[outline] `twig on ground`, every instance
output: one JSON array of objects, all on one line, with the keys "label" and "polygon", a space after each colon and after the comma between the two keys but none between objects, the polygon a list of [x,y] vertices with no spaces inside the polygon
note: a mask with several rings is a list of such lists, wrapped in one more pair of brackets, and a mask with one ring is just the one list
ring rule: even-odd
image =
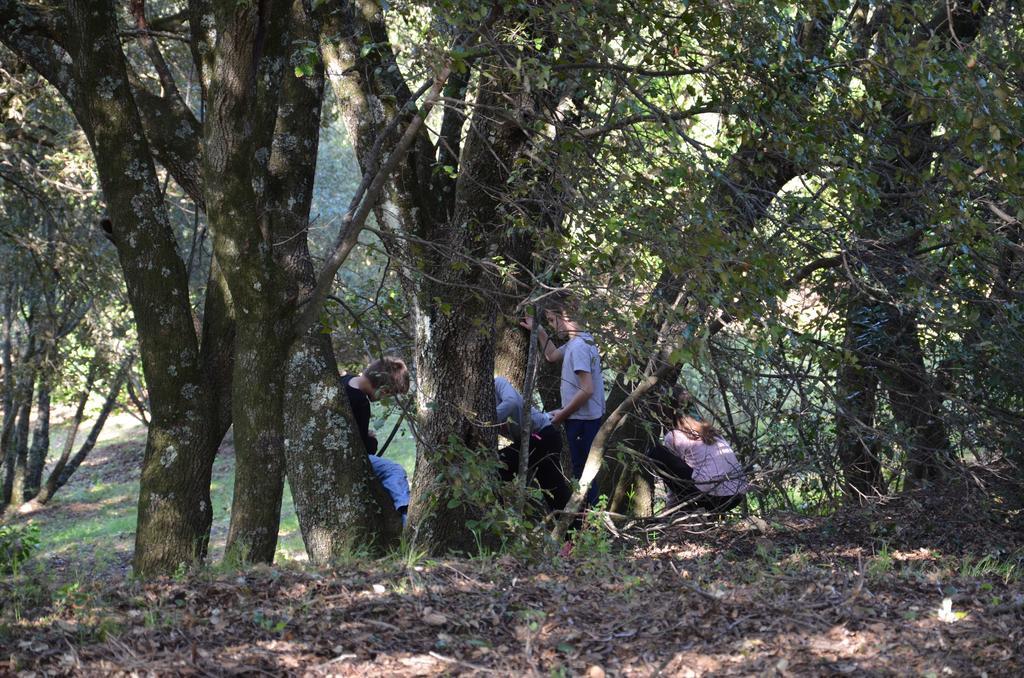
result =
[{"label": "twig on ground", "polygon": [[433,651],[427,653],[432,657],[444,662],[461,666],[477,671],[488,673],[495,673],[495,670],[482,666],[461,660],[445,656]]}]

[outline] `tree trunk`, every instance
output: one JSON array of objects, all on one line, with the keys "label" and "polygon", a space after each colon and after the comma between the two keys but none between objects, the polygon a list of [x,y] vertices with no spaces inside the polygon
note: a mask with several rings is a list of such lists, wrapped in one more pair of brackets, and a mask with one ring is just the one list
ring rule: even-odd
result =
[{"label": "tree trunk", "polygon": [[306,549],[312,562],[323,564],[359,551],[383,552],[396,541],[401,531],[401,520],[384,488],[374,475],[353,419],[346,395],[340,382],[329,337],[313,329],[302,341],[295,342],[288,359],[286,373],[285,429],[289,432],[285,444],[289,481]]},{"label": "tree trunk", "polygon": [[[227,284],[215,257],[211,257],[202,323],[200,355],[200,370],[209,391],[209,400],[212,410],[211,415],[210,444],[217,449],[232,423],[232,376],[234,369],[234,349],[236,333],[235,311]],[[127,384],[130,388],[132,375],[129,369]]]},{"label": "tree trunk", "polygon": [[282,403],[283,389],[281,370],[286,361],[280,349],[281,337],[273,331],[273,319],[252,314],[239,321],[236,342],[233,381],[233,415],[236,462],[231,516],[225,558],[251,562],[272,562],[276,549],[284,482],[284,472]]},{"label": "tree trunk", "polygon": [[284,479],[282,400],[284,359],[288,327],[282,312],[287,300],[284,281],[273,260],[274,240],[265,216],[266,165],[270,156],[286,47],[289,39],[286,10],[252,5],[214,11],[218,35],[211,58],[204,136],[203,172],[207,212],[216,257],[230,291],[237,326],[232,384],[232,415],[236,455],[235,479],[226,557],[249,562],[272,562],[276,548]]},{"label": "tree trunk", "polygon": [[[851,360],[840,365],[837,387],[836,438],[838,456],[842,465],[846,494],[853,497],[869,497],[883,492],[885,488],[882,476],[881,443],[875,420],[878,378],[874,368],[860,360]],[[856,305],[847,313],[844,352],[856,357],[860,345],[869,340],[869,324],[856,317]]]},{"label": "tree trunk", "polygon": [[3,326],[2,363],[3,375],[1,400],[3,411],[3,419],[0,428],[0,505],[5,505],[7,497],[3,490],[8,466],[8,452],[11,448],[16,417],[15,397],[16,385],[13,360],[14,309],[15,283],[11,282],[6,289],[3,303],[4,307]]},{"label": "tree trunk", "polygon": [[16,411],[16,421],[13,432],[11,449],[8,454],[6,474],[4,480],[4,507],[20,503],[24,494],[24,490],[27,471],[27,458],[32,404],[31,391],[27,395],[23,392]]},{"label": "tree trunk", "polygon": [[144,130],[130,89],[116,21],[110,4],[68,0],[66,17],[75,28],[67,37],[73,87],[58,79],[56,83],[70,103],[92,147],[136,324],[152,413],[141,477],[134,564],[136,574],[143,577],[174,572],[179,566],[205,558],[213,512],[209,492],[215,446],[211,441],[212,410],[199,368],[198,344],[193,324],[185,267],[177,251]]},{"label": "tree trunk", "polygon": [[654,476],[644,466],[637,464],[626,464],[623,472],[619,474],[610,496],[608,510],[612,512],[623,513],[640,517],[648,517],[653,515],[655,494],[654,487]]},{"label": "tree trunk", "polygon": [[494,319],[493,305],[485,298],[475,295],[447,313],[435,304],[421,299],[416,309],[416,365],[418,380],[417,401],[421,423],[417,449],[417,461],[408,517],[415,543],[433,553],[457,552],[472,553],[476,543],[467,521],[481,519],[485,502],[494,497],[476,496],[474,492],[492,477],[487,469],[476,470],[474,457],[482,455],[496,459],[496,435],[494,429],[483,424],[493,420],[495,410],[493,376],[493,337],[487,326]]},{"label": "tree trunk", "polygon": [[3,507],[21,503],[24,492],[27,470],[27,464],[31,410],[38,365],[38,357],[36,353],[38,324],[35,320],[35,303],[33,300],[27,328],[28,339],[23,352],[18,362],[19,368],[14,394],[14,399],[11,407],[14,414],[14,423],[11,430],[5,457],[6,470],[3,481]]},{"label": "tree trunk", "polygon": [[48,366],[44,364],[41,368],[37,387],[36,422],[32,436],[32,444],[28,454],[28,458],[23,498],[12,498],[16,501],[21,502],[30,500],[38,493],[42,479],[42,475],[50,445],[50,418],[51,372]]},{"label": "tree trunk", "polygon": [[890,328],[893,332],[890,359],[899,366],[887,381],[890,404],[895,416],[913,443],[909,450],[907,471],[912,484],[938,479],[945,473],[953,458],[943,412],[943,399],[925,365],[915,315],[902,313],[890,320]]},{"label": "tree trunk", "polygon": [[19,501],[25,495],[25,476],[28,463],[29,447],[29,419],[32,414],[32,397],[27,400],[22,400],[15,410],[14,427],[11,433],[11,444],[4,462],[6,470],[3,481],[3,505],[8,506]]},{"label": "tree trunk", "polygon": [[[494,418],[495,323],[501,294],[500,282],[476,262],[488,259],[492,234],[501,231],[506,222],[501,207],[511,173],[509,168],[530,141],[518,116],[524,109],[524,95],[511,75],[491,76],[482,72],[476,101],[478,108],[471,121],[455,189],[455,205],[449,221],[420,233],[438,248],[432,255],[418,257],[419,273],[423,274],[416,300],[416,359],[422,427],[417,452],[417,467],[409,518],[418,542],[433,552],[468,551],[477,544],[466,522],[482,518],[489,499],[473,496],[475,454],[496,458],[496,438],[493,426],[484,426]],[[448,252],[465,258],[465,267],[453,267]],[[521,102],[508,110],[508,101]]]},{"label": "tree trunk", "polygon": [[[917,331],[916,314],[902,298],[907,280],[914,274],[908,267],[912,253],[919,245],[924,216],[920,204],[901,197],[884,197],[860,233],[864,251],[858,258],[866,280],[848,291],[847,346],[853,361],[839,365],[839,413],[846,406],[854,407],[854,420],[837,422],[838,446],[848,479],[855,479],[857,484],[850,483],[856,491],[872,490],[882,485],[877,439],[865,446],[863,426],[874,421],[876,405],[875,380],[886,392],[907,453],[907,472],[912,481],[937,478],[951,451],[942,416],[942,399],[927,372]],[[923,178],[934,154],[930,138],[933,124],[906,124],[910,112],[900,103],[886,108],[895,130],[882,143],[894,151],[894,159],[882,159],[872,168],[886,196],[911,195],[923,188]],[[883,293],[861,291],[860,286],[885,288]]]},{"label": "tree trunk", "polygon": [[[397,543],[403,524],[389,496],[373,472],[351,416],[348,399],[341,384],[330,338],[315,326],[293,341],[288,350],[284,416],[285,452],[289,483],[309,555],[313,562],[326,562],[360,550],[382,553]],[[310,73],[301,78],[286,72],[282,92],[285,102],[279,109],[268,181],[270,221],[280,245],[275,252],[276,261],[288,278],[291,294],[300,295],[315,287],[316,277],[308,247],[308,218],[312,200],[324,82],[323,58],[316,58]],[[320,28],[298,2],[293,7],[293,30],[298,38],[315,41]]]},{"label": "tree trunk", "polygon": [[95,446],[106,422],[117,401],[118,394],[126,379],[127,369],[123,364],[111,384],[103,405],[100,412],[89,433],[79,450],[58,473],[56,467],[47,481],[49,498],[66,484]]},{"label": "tree trunk", "polygon": [[70,458],[84,414],[85,408],[93,387],[101,356],[97,350],[90,363],[85,385],[80,396],[76,409],[69,426],[60,456],[40,490],[33,500],[37,505],[46,505],[57,490],[59,479]]},{"label": "tree trunk", "polygon": [[[296,303],[316,283],[307,245],[308,212],[311,205],[323,87],[322,66],[303,52],[296,53],[290,66],[270,75],[250,72],[263,66],[244,56],[254,51],[288,55],[289,35],[315,43],[319,29],[301,2],[293,2],[289,10],[273,15],[240,12],[219,19],[218,43],[210,69],[206,146],[226,149],[221,155],[204,154],[208,209],[216,255],[230,289],[238,321],[233,396],[237,456],[235,501],[229,538],[229,552],[242,542],[247,559],[272,560],[280,506],[282,472],[286,465],[299,520],[311,561],[323,563],[360,548],[383,549],[395,542],[401,522],[373,474],[354,428],[329,343],[314,329],[295,338]],[[249,83],[249,88],[233,88],[235,82]],[[294,75],[308,66],[313,73]]]}]

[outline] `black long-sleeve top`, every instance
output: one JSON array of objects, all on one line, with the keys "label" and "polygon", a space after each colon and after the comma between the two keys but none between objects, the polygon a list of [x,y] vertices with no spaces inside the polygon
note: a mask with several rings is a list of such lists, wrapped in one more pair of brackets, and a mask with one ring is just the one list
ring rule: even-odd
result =
[{"label": "black long-sleeve top", "polygon": [[376,454],[378,444],[376,438],[369,436],[369,423],[371,414],[370,401],[367,395],[357,388],[350,386],[349,382],[353,379],[355,375],[344,375],[342,379],[357,426],[358,431],[368,454]]}]

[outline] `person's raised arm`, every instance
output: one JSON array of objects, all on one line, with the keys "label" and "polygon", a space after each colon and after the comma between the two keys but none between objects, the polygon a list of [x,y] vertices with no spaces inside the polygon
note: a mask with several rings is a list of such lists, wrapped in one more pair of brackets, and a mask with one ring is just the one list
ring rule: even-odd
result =
[{"label": "person's raised arm", "polygon": [[[549,336],[543,325],[538,325],[537,330],[537,339],[547,361],[552,363],[560,361],[563,357],[563,351],[561,347],[556,346]],[[521,326],[528,330],[532,331],[534,320],[532,317],[524,317],[521,322]]]}]

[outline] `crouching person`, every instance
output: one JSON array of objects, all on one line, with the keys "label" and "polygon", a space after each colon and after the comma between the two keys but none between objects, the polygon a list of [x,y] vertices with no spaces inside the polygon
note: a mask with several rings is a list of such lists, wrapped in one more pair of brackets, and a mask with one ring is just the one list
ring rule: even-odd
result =
[{"label": "crouching person", "polygon": [[711,424],[702,420],[691,397],[685,390],[675,388],[670,411],[672,428],[665,436],[662,445],[656,445],[648,452],[655,470],[664,480],[668,491],[670,504],[686,504],[717,513],[726,513],[741,504],[749,487],[743,468],[729,444]]},{"label": "crouching person", "polygon": [[409,500],[409,482],[404,468],[397,462],[377,456],[378,443],[375,434],[369,427],[371,402],[376,402],[382,397],[407,393],[409,389],[409,373],[404,361],[391,357],[384,357],[369,364],[360,375],[344,375],[342,378],[360,437],[364,444],[374,472],[393,500],[395,509],[400,513],[405,524]]},{"label": "crouching person", "polygon": [[[531,407],[530,411],[531,431],[528,451],[529,455],[528,470],[531,480],[539,485],[543,492],[545,504],[549,513],[564,508],[572,494],[560,467],[560,457],[562,449],[562,437],[560,431],[554,426],[550,415]],[[522,395],[504,377],[496,377],[494,381],[496,408],[496,420],[505,436],[512,440],[513,444],[498,451],[502,462],[501,480],[511,482],[518,473],[522,432],[519,425],[524,406]]]}]

